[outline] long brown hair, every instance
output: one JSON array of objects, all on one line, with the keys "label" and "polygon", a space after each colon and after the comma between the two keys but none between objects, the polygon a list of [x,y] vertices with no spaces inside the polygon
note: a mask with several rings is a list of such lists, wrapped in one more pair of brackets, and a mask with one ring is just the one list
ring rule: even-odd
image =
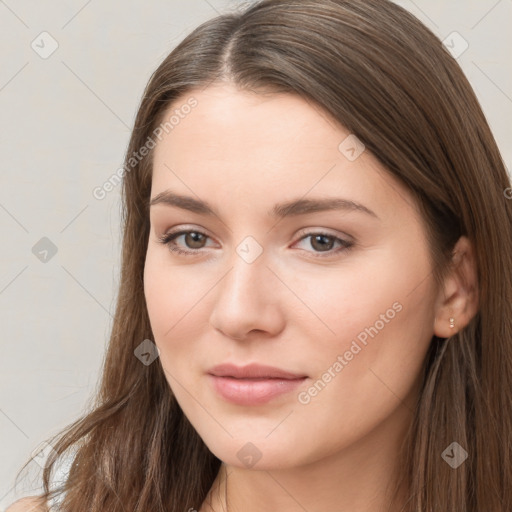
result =
[{"label": "long brown hair", "polygon": [[[333,118],[358,137],[379,161],[412,192],[422,213],[428,232],[435,278],[440,283],[448,268],[455,242],[464,234],[472,242],[476,259],[480,307],[468,326],[446,340],[434,336],[424,365],[422,387],[402,454],[401,477],[409,490],[407,512],[491,512],[512,511],[512,203],[505,192],[511,185],[496,143],[476,97],[459,66],[437,38],[409,12],[387,0],[265,0],[240,13],[226,13],[201,25],[177,46],[153,74],[144,92],[127,151],[123,181],[123,236],[121,278],[113,326],[98,393],[89,411],[49,441],[56,453],[49,457],[43,475],[44,499],[66,490],[60,509],[67,512],[156,512],[200,509],[222,463],[208,449],[180,409],[168,385],[159,359],[144,366],[133,352],[144,339],[153,340],[143,290],[143,272],[150,225],[148,207],[151,186],[152,152],[138,161],[130,161],[154,134],[171,104],[187,99],[193,90],[223,80],[249,91],[296,93]],[[73,450],[74,456],[65,487],[51,491],[51,471],[58,457]],[[442,459],[442,452],[454,441],[467,451],[468,459],[455,470]]]}]

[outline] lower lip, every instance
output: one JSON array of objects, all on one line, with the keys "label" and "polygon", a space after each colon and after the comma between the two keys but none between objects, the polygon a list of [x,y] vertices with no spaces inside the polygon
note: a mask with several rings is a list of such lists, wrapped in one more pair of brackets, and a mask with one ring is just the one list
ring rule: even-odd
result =
[{"label": "lower lip", "polygon": [[208,375],[215,390],[225,399],[233,403],[240,405],[254,405],[266,403],[275,397],[293,391],[305,381],[307,377],[290,380],[286,379],[237,379],[230,377],[223,377]]}]

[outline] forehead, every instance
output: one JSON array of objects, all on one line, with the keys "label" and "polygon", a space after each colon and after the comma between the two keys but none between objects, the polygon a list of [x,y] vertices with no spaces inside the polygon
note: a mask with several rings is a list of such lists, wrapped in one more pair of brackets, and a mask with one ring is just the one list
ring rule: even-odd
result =
[{"label": "forehead", "polygon": [[[295,141],[298,139],[309,147],[315,146],[324,148],[336,142],[346,131],[340,126],[335,126],[335,122],[317,106],[294,94],[261,94],[249,91],[242,91],[229,84],[211,86],[203,90],[197,90],[183,96],[171,105],[165,118],[169,118],[172,113],[192,97],[196,100],[197,104],[172,130],[168,137],[170,145],[190,144],[191,131],[202,152],[212,157],[217,156],[221,157],[228,148],[233,153],[236,149],[251,150],[257,154],[266,153],[271,150],[294,148],[295,152],[301,148]],[[328,133],[333,140],[324,140]],[[267,143],[262,147],[261,142]]]},{"label": "forehead", "polygon": [[[192,91],[177,99],[168,109],[164,121],[174,115],[179,120],[154,148],[152,196],[168,188],[201,196],[217,197],[222,201],[229,193],[234,201],[239,195],[256,204],[267,199],[271,202],[293,199],[311,192],[317,195],[338,194],[363,203],[371,201],[373,210],[383,211],[391,206],[396,214],[402,214],[414,204],[407,190],[382,167],[372,154],[365,150],[356,160],[348,159],[343,150],[345,141],[354,136],[317,105],[293,94],[261,94],[239,90],[228,83]],[[195,102],[194,108],[180,110],[192,97]]]}]

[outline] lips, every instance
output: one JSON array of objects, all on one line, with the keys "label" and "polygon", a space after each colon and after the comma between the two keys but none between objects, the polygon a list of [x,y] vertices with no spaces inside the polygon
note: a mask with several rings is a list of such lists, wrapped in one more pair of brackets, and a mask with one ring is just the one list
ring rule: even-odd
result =
[{"label": "lips", "polygon": [[275,367],[257,364],[255,363],[240,367],[233,364],[225,363],[212,368],[207,372],[211,375],[219,377],[230,377],[238,379],[270,379],[291,380],[302,379],[308,376],[301,373],[295,373]]},{"label": "lips", "polygon": [[213,388],[222,399],[234,404],[248,406],[254,406],[266,403],[281,395],[287,394],[297,389],[307,378],[305,374],[295,373],[274,367],[256,364],[252,364],[242,367],[231,364],[221,364],[209,370],[208,377]]}]

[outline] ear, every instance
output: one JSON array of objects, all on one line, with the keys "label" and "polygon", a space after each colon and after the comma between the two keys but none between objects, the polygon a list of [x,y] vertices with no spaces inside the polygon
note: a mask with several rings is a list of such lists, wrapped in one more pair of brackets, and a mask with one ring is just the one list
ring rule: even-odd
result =
[{"label": "ear", "polygon": [[[464,328],[477,313],[479,305],[477,268],[473,246],[467,237],[463,236],[457,241],[452,254],[451,269],[445,278],[436,300],[435,306],[436,314],[434,324],[434,334],[441,338],[448,338]],[[450,318],[454,319],[454,327],[450,328]]]}]

